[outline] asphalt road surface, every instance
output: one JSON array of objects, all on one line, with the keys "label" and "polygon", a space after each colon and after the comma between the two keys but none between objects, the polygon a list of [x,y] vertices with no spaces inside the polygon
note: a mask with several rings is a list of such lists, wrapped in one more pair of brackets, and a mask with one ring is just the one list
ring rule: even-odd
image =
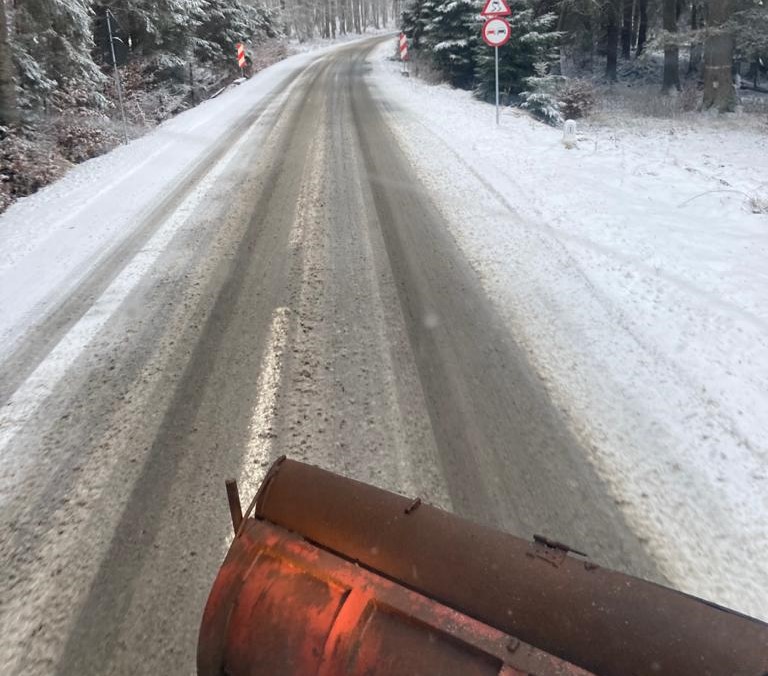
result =
[{"label": "asphalt road surface", "polygon": [[[401,153],[380,112],[388,103],[365,83],[372,41],[338,49],[288,77],[275,97],[252,112],[235,171],[226,171],[159,258],[5,450],[18,461],[0,472],[6,489],[0,495],[0,669],[3,674],[193,674],[197,627],[207,593],[225,552],[230,529],[222,481],[239,476],[245,494],[254,490],[270,461],[283,453],[430,502],[527,537],[540,532],[587,552],[598,562],[657,579],[657,572],[565,426],[441,220],[440,212]],[[29,378],[209,168],[203,165],[139,225],[134,236],[96,268],[64,304],[40,322],[20,348],[0,368],[0,404]]]}]

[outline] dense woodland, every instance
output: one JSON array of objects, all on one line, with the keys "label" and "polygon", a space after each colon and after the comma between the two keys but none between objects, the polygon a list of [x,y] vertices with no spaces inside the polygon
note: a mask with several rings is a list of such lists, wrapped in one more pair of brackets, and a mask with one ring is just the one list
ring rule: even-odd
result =
[{"label": "dense woodland", "polygon": [[[768,93],[768,86],[761,86],[761,78],[768,81],[768,7],[765,0],[511,0],[511,41],[499,51],[501,89],[506,101],[518,102],[549,122],[559,122],[563,115],[576,116],[588,108],[594,95],[594,81],[615,82],[621,80],[658,83],[658,95],[674,96],[686,86],[690,109],[734,111],[738,102],[737,89],[747,87]],[[493,88],[493,53],[480,39],[479,0],[412,0],[403,13],[402,28],[410,39],[416,70],[449,81],[455,86],[473,89],[480,98],[488,98]]]}]

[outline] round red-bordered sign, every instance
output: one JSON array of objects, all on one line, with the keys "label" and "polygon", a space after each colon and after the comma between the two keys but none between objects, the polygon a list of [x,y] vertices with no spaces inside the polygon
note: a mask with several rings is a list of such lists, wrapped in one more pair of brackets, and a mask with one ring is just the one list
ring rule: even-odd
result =
[{"label": "round red-bordered sign", "polygon": [[510,39],[511,33],[510,25],[505,19],[499,18],[492,18],[485,22],[482,31],[482,38],[487,45],[493,47],[499,47],[503,45]]}]

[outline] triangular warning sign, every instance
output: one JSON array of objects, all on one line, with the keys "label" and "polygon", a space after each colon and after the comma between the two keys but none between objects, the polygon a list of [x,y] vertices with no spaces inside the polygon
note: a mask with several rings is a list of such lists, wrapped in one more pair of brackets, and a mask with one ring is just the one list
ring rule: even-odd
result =
[{"label": "triangular warning sign", "polygon": [[480,16],[489,17],[509,16],[512,13],[506,0],[487,0]]}]

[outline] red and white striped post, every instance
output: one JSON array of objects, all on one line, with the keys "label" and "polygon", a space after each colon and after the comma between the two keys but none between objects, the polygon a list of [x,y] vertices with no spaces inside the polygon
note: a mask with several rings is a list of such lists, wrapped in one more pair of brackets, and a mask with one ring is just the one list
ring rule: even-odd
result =
[{"label": "red and white striped post", "polygon": [[238,65],[241,70],[241,75],[243,74],[243,70],[245,66],[246,62],[245,53],[245,46],[241,43],[237,43],[236,47],[237,49],[237,57]]},{"label": "red and white striped post", "polygon": [[409,58],[408,53],[408,40],[404,33],[401,33],[399,37],[399,46],[400,56],[402,67],[401,73],[406,76],[409,74],[408,67],[408,62]]}]

